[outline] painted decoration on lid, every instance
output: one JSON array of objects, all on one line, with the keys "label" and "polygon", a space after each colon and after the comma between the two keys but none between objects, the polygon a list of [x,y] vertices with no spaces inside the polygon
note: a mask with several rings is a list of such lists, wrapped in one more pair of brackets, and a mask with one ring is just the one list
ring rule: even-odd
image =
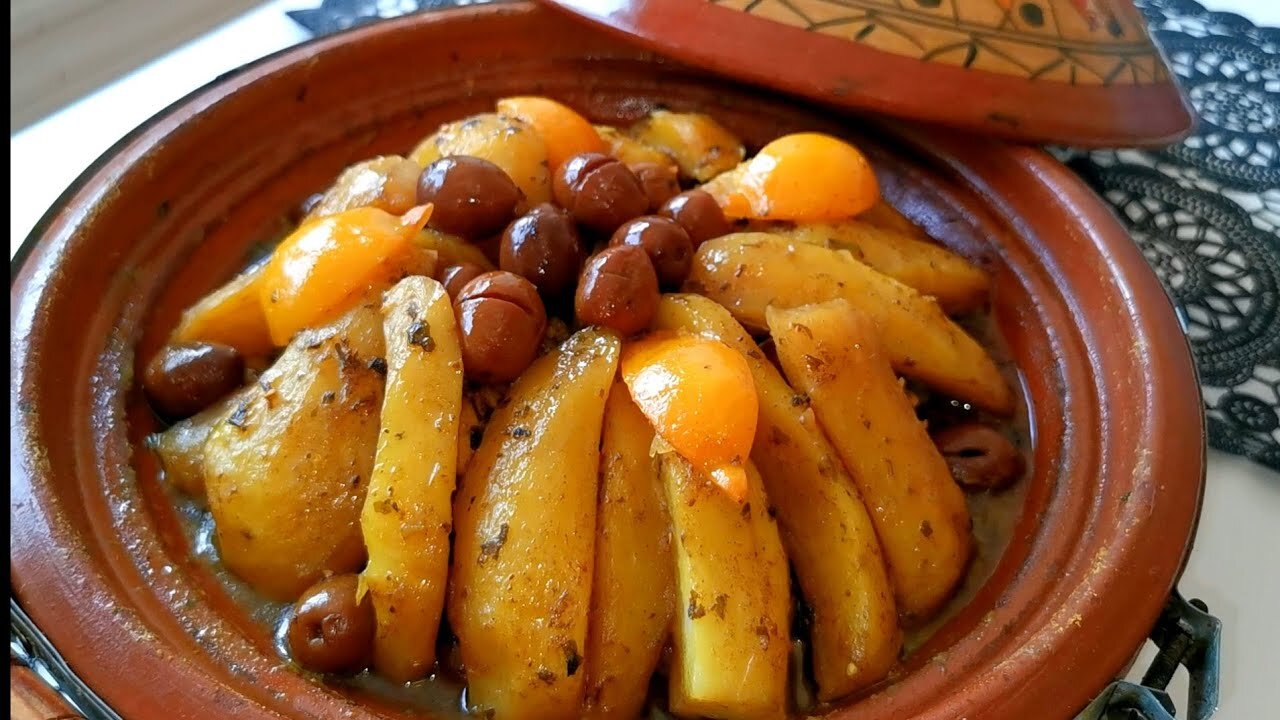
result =
[{"label": "painted decoration on lid", "polygon": [[1147,85],[1168,81],[1167,71],[1145,29],[1142,17],[1130,3],[1116,0],[706,0],[715,5],[814,32],[825,34],[916,59],[1030,79],[1078,85]]}]

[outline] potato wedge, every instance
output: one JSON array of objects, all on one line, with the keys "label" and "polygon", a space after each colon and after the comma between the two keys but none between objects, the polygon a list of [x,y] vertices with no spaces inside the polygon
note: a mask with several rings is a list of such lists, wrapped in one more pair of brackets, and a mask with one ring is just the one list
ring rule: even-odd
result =
[{"label": "potato wedge", "polygon": [[885,200],[881,199],[867,210],[857,216],[857,219],[883,229],[897,232],[923,242],[936,242],[923,229]]},{"label": "potato wedge", "polygon": [[413,239],[417,246],[437,253],[437,272],[448,266],[469,263],[475,264],[487,271],[497,269],[478,246],[453,235],[442,233],[431,228],[425,228],[416,234]]},{"label": "potato wedge", "polygon": [[360,512],[374,460],[384,379],[369,363],[384,354],[381,320],[375,305],[357,307],[329,326],[300,333],[271,367],[246,392],[240,404],[212,431],[204,450],[205,479],[210,510],[214,517],[221,556],[227,567],[271,599],[292,600],[315,581],[328,574],[358,570],[365,556],[359,525]]},{"label": "potato wedge", "polygon": [[963,575],[973,550],[970,518],[964,496],[913,409],[882,349],[873,322],[844,299],[786,310],[770,308],[765,312],[781,363],[792,385],[808,395],[818,420],[854,478],[872,516],[893,580],[900,613],[909,622],[926,619],[946,601]]},{"label": "potato wedge", "polygon": [[814,619],[810,643],[820,699],[828,702],[882,680],[897,660],[901,642],[894,596],[873,524],[853,481],[808,409],[808,403],[789,386],[778,371],[763,355],[745,329],[722,307],[704,297],[693,295],[666,295],[660,302],[653,329],[683,331],[717,339],[744,354],[751,369],[759,400],[759,419],[751,457],[759,471],[782,532],[782,539]]},{"label": "potato wedge", "polygon": [[748,502],[740,505],[702,475],[695,474],[688,463],[672,452],[662,455],[661,473],[671,515],[675,543],[677,602],[674,630],[675,650],[669,690],[669,710],[681,716],[745,720],[782,718],[786,705],[790,618],[789,571],[776,524],[770,515],[757,469],[748,461]]},{"label": "potato wedge", "polygon": [[674,160],[683,175],[699,182],[704,182],[736,166],[745,157],[745,149],[740,139],[707,114],[695,113],[683,113],[658,110],[633,124],[629,131],[630,136],[641,143],[662,151]]},{"label": "potato wedge", "polygon": [[589,328],[572,336],[559,348],[537,360],[513,385],[506,405],[495,411],[455,498],[455,540],[448,613],[467,672],[469,700],[474,708],[492,712],[496,720],[575,718],[581,711],[585,675],[580,668],[586,640],[593,570],[600,439],[606,398],[615,376],[620,342],[612,334]]},{"label": "potato wedge", "polygon": [[530,125],[520,120],[493,113],[483,113],[439,127],[436,133],[423,140],[410,154],[410,159],[424,168],[436,159],[453,155],[469,155],[487,160],[501,167],[524,193],[526,201],[520,205],[521,210],[551,200],[551,191],[547,149],[543,140]]},{"label": "potato wedge", "polygon": [[360,578],[372,601],[376,619],[373,667],[393,682],[407,682],[427,676],[436,660],[436,637],[441,621],[448,571],[452,522],[452,496],[456,483],[457,437],[462,398],[462,366],[456,322],[450,300],[440,282],[416,275],[402,280],[385,294],[382,307],[387,372],[377,453],[361,515],[361,527],[369,560]]},{"label": "potato wedge", "polygon": [[171,342],[207,342],[224,344],[235,348],[247,358],[260,358],[269,355],[275,349],[261,304],[259,282],[263,274],[264,265],[259,265],[233,278],[224,285],[201,299],[185,311],[171,337]]},{"label": "potato wedge", "polygon": [[675,161],[666,153],[660,150],[649,146],[625,134],[615,127],[603,125],[595,125],[595,129],[601,138],[609,147],[608,154],[630,166],[643,163],[653,163],[661,165],[675,166]]},{"label": "potato wedge", "polygon": [[360,162],[345,169],[309,213],[309,218],[319,218],[359,207],[373,206],[395,215],[403,214],[415,206],[418,180],[422,169],[417,163],[397,155],[387,155]]},{"label": "potato wedge", "polygon": [[164,475],[165,481],[187,494],[203,502],[205,497],[204,452],[205,445],[216,426],[225,419],[230,412],[240,405],[245,390],[234,393],[197,414],[179,421],[163,431],[149,435],[144,443],[156,456]]},{"label": "potato wedge", "polygon": [[766,307],[786,308],[843,297],[867,314],[874,321],[894,369],[954,397],[1002,414],[1012,411],[1013,393],[986,351],[943,313],[934,300],[854,259],[849,253],[765,233],[736,233],[711,240],[698,247],[685,289],[703,294],[728,308],[738,320],[752,330],[764,329]]},{"label": "potato wedge", "polygon": [[477,447],[482,436],[484,424],[479,417],[472,397],[464,395],[461,405],[458,427],[456,463],[456,473],[460,476],[464,474]]},{"label": "potato wedge", "polygon": [[931,241],[922,241],[894,230],[888,230],[857,219],[833,223],[815,223],[773,228],[770,232],[805,242],[849,251],[855,259],[925,295],[933,297],[947,314],[961,314],[981,307],[986,300],[990,285],[987,274],[960,256]]},{"label": "potato wedge", "polygon": [[659,461],[649,453],[655,433],[631,399],[626,386],[619,382],[613,385],[605,409],[601,455],[601,485],[597,519],[595,573],[584,665],[587,680],[583,718],[631,720],[640,716],[652,675],[666,641],[674,611],[675,595],[669,517],[659,479]]}]

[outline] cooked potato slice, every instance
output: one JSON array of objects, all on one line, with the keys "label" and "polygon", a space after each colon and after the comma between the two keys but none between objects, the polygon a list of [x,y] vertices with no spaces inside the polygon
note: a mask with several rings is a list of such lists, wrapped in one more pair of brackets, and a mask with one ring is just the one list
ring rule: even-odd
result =
[{"label": "cooked potato slice", "polygon": [[689,332],[717,339],[742,353],[750,366],[759,398],[759,419],[751,457],[759,470],[782,532],[782,539],[813,617],[810,643],[820,699],[827,701],[854,692],[882,679],[896,661],[901,644],[894,597],[872,521],[848,473],[808,409],[808,402],[788,385],[776,368],[765,358],[744,328],[720,305],[697,295],[667,295],[661,300],[653,328]]},{"label": "cooked potato slice", "polygon": [[616,128],[603,125],[595,125],[595,129],[601,138],[609,147],[608,154],[630,166],[643,163],[653,163],[663,165],[674,166],[675,162],[670,155],[658,149],[649,146],[625,134]]},{"label": "cooked potato slice", "polygon": [[948,394],[996,412],[1011,412],[1014,395],[987,352],[944,314],[935,301],[855,260],[849,253],[764,233],[738,233],[711,240],[698,247],[686,289],[708,296],[728,308],[738,320],[751,329],[764,329],[766,307],[786,308],[844,297],[874,320],[885,349],[896,370]]},{"label": "cooked potato slice", "polygon": [[259,283],[263,273],[264,265],[259,265],[233,278],[223,286],[204,297],[184,312],[171,338],[171,342],[205,342],[225,344],[235,348],[247,358],[263,358],[275,350],[261,304]]},{"label": "cooked potato slice", "polygon": [[704,182],[736,166],[744,158],[745,150],[741,140],[711,117],[700,113],[680,113],[658,110],[633,125],[630,129],[631,138],[663,152],[676,162],[682,174],[699,182]]},{"label": "cooked potato slice", "polygon": [[963,258],[933,242],[919,240],[894,230],[888,230],[857,219],[834,223],[817,223],[778,227],[769,232],[805,242],[849,251],[854,258],[925,295],[934,297],[945,312],[951,314],[965,313],[982,306],[990,289],[987,274]]},{"label": "cooked potato slice", "polygon": [[971,525],[965,499],[908,400],[883,351],[871,320],[842,299],[788,310],[767,309],[767,319],[782,366],[795,387],[808,395],[818,420],[854,478],[870,511],[889,566],[901,614],[909,621],[925,619],[946,601],[964,572],[972,551]]},{"label": "cooked potato slice", "polygon": [[531,126],[520,120],[493,113],[484,113],[441,126],[438,131],[421,142],[410,155],[411,159],[424,168],[436,159],[453,155],[466,155],[485,159],[502,168],[525,194],[525,202],[519,206],[523,208],[550,201],[551,195],[547,148],[543,140]]},{"label": "cooked potato slice", "polygon": [[316,218],[331,215],[358,207],[373,206],[395,215],[403,214],[416,205],[417,186],[421,168],[417,163],[396,155],[378,157],[355,164],[344,170],[311,211],[309,217]]},{"label": "cooked potato slice", "polygon": [[632,720],[639,716],[673,616],[675,600],[669,517],[659,482],[658,461],[650,452],[655,432],[631,399],[626,386],[615,382],[605,409],[601,455],[601,486],[597,522],[595,573],[584,665],[586,676],[585,718]]},{"label": "cooked potato slice", "polygon": [[208,502],[216,524],[219,547],[226,566],[271,599],[293,600],[309,585],[327,574],[356,571],[365,558],[358,520],[374,460],[384,379],[369,363],[383,356],[382,321],[375,306],[360,306],[325,328],[301,332],[255,385],[249,387],[239,405],[212,431],[203,453]]},{"label": "cooked potato slice", "polygon": [[154,452],[168,483],[203,502],[205,498],[204,449],[207,441],[216,426],[241,402],[243,390],[232,394],[195,415],[180,421],[161,432],[151,434],[146,439],[146,446]]},{"label": "cooked potato slice", "polygon": [[559,348],[535,361],[513,385],[506,404],[494,413],[455,498],[455,541],[448,615],[457,636],[467,674],[469,700],[475,708],[491,711],[497,720],[522,719],[552,720],[577,717],[581,710],[585,675],[580,668],[586,638],[593,569],[600,439],[605,402],[616,372],[620,341],[606,332],[588,328],[572,336]]},{"label": "cooked potato slice", "polygon": [[437,634],[443,609],[448,568],[452,514],[451,501],[456,482],[457,437],[462,398],[462,367],[456,323],[448,295],[437,281],[417,276],[404,279],[385,294],[382,307],[387,372],[376,458],[361,515],[361,527],[369,559],[360,579],[372,599],[377,625],[374,647],[374,668],[395,683],[424,678],[435,662]]},{"label": "cooked potato slice", "polygon": [[881,199],[867,210],[858,215],[858,219],[878,227],[905,235],[924,242],[934,242],[932,238],[920,227],[885,200]]},{"label": "cooked potato slice", "polygon": [[672,712],[680,716],[721,718],[727,720],[782,718],[786,705],[790,615],[789,571],[776,525],[769,512],[755,465],[747,462],[748,492],[746,503],[738,503],[672,452],[662,455],[661,473],[671,515],[675,549],[677,594],[674,660],[670,678],[669,705]]},{"label": "cooked potato slice", "polygon": [[448,266],[469,263],[475,264],[487,271],[496,269],[493,264],[476,245],[450,234],[442,233],[431,228],[425,228],[414,236],[415,243],[423,248],[437,253],[437,268],[441,270]]},{"label": "cooked potato slice", "polygon": [[464,474],[468,466],[476,448],[484,426],[478,415],[472,397],[464,396],[462,401],[458,426],[456,465],[456,473],[460,476]]}]

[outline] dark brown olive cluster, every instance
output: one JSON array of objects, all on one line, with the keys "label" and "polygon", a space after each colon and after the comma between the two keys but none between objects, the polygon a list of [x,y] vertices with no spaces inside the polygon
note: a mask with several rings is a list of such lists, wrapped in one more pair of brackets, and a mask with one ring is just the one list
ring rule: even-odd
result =
[{"label": "dark brown olive cluster", "polygon": [[[571,297],[578,324],[606,326],[628,336],[641,331],[650,324],[662,290],[678,288],[691,269],[694,250],[703,241],[729,232],[729,225],[714,198],[700,189],[681,193],[673,168],[649,163],[631,167],[607,155],[586,152],[566,160],[552,179],[555,204],[543,203],[519,212],[525,197],[504,170],[483,159],[460,156],[441,158],[424,169],[418,185],[418,202],[435,204],[429,225],[440,231],[460,236],[490,254],[501,270],[486,273],[478,266],[467,264],[444,267],[438,276],[453,299],[459,323],[464,364],[469,379],[495,384],[514,380],[535,357],[547,325],[547,307],[566,307]],[[588,257],[588,247],[605,240],[598,252]]]}]

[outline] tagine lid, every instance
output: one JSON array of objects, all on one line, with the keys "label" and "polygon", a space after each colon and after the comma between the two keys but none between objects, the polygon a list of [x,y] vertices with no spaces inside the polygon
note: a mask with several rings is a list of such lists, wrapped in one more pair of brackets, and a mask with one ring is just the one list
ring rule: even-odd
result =
[{"label": "tagine lid", "polygon": [[1175,142],[1191,130],[1194,118],[1164,58],[1152,41],[1143,18],[1129,0],[541,0],[546,4],[618,32],[661,54],[733,78],[837,106],[941,124],[1017,140],[1088,146],[1157,146]]}]

